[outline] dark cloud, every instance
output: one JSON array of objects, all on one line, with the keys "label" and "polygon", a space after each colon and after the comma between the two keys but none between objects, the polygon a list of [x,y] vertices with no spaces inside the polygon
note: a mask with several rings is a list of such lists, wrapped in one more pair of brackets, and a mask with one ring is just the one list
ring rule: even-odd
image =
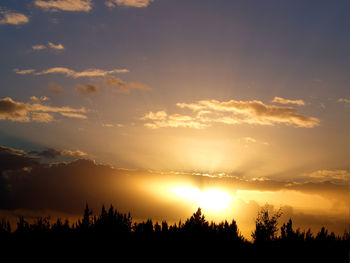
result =
[{"label": "dark cloud", "polygon": [[[136,170],[118,169],[108,165],[100,164],[88,159],[80,159],[70,162],[47,164],[38,163],[37,159],[26,155],[33,154],[39,157],[52,158],[62,155],[64,151],[49,149],[39,152],[26,152],[6,147],[0,147],[0,162],[3,172],[0,181],[0,209],[31,211],[54,211],[61,213],[79,215],[86,202],[97,212],[103,204],[107,205],[113,204],[124,213],[130,211],[135,219],[143,219],[149,217],[155,220],[166,220],[174,222],[180,219],[184,219],[193,212],[193,204],[182,202],[172,197],[172,187],[179,185],[196,187],[201,191],[208,189],[220,189],[234,194],[237,190],[258,193],[279,193],[283,198],[283,193],[292,193],[309,194],[307,202],[314,196],[320,200],[330,200],[334,206],[344,207],[348,202],[349,194],[347,185],[342,185],[329,182],[297,183],[263,179],[247,180],[243,178],[233,176],[211,177],[195,174],[164,173]],[[304,228],[312,227],[315,231],[324,225],[333,227],[333,231],[342,231],[345,225],[345,216],[337,216],[331,213],[324,214],[306,210],[293,210],[297,208],[289,206],[283,206],[285,221],[290,217],[294,218],[297,226]],[[245,234],[249,236],[249,230],[253,225],[260,206],[253,196],[251,200],[237,199],[234,205],[235,209],[230,215],[237,220],[240,228],[245,229]],[[323,207],[315,207],[316,210]]]},{"label": "dark cloud", "polygon": [[54,94],[58,94],[62,93],[62,87],[58,85],[55,83],[50,83],[49,86],[49,91]]},{"label": "dark cloud", "polygon": [[119,78],[115,77],[106,77],[105,80],[105,84],[110,87],[112,87],[112,90],[117,93],[128,94],[130,94],[132,90],[141,90],[148,91],[152,89],[146,85],[143,84],[138,82],[128,82],[124,81]]},{"label": "dark cloud", "polygon": [[18,150],[11,148],[3,146],[0,146],[0,172],[2,172],[8,170],[16,170],[21,169],[27,167],[31,167],[38,164],[37,159],[33,157],[27,156],[26,156],[24,151]]},{"label": "dark cloud", "polygon": [[76,118],[88,118],[82,113],[86,113],[86,108],[76,109],[69,107],[55,107],[42,104],[40,100],[33,103],[29,103],[17,102],[7,96],[6,98],[0,99],[0,120],[8,120],[20,122],[28,122],[32,121],[39,122],[50,122],[54,120],[52,113],[58,113],[65,117]]},{"label": "dark cloud", "polygon": [[99,91],[99,87],[95,85],[91,84],[86,84],[88,85],[77,85],[75,89],[77,93],[78,93],[82,95],[86,95],[97,94]]},{"label": "dark cloud", "polygon": [[51,148],[48,148],[48,149],[41,151],[30,151],[28,154],[34,155],[49,159],[53,159],[59,156],[77,156],[79,157],[87,155],[87,154],[83,152],[78,150],[74,151],[66,150],[59,150]]}]

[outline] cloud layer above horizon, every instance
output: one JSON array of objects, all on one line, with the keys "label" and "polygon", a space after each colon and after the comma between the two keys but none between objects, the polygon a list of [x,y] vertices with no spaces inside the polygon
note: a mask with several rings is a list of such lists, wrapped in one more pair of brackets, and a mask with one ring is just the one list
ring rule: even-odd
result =
[{"label": "cloud layer above horizon", "polygon": [[[172,194],[172,187],[182,186],[187,187],[197,187],[202,190],[209,189],[221,189],[236,196],[236,208],[232,213],[243,225],[252,222],[260,206],[264,205],[266,200],[271,200],[270,205],[278,206],[278,202],[271,201],[273,196],[279,196],[286,218],[291,217],[296,218],[299,225],[308,226],[308,220],[314,219],[314,212],[308,212],[307,208],[323,201],[323,206],[314,207],[316,212],[322,214],[313,225],[319,227],[326,222],[330,223],[334,220],[331,225],[337,231],[342,231],[339,227],[343,227],[344,223],[338,213],[346,209],[348,196],[347,182],[349,181],[349,170],[345,179],[345,172],[339,171],[328,172],[322,171],[310,174],[309,179],[327,174],[327,180],[330,174],[339,181],[339,174],[343,182],[339,184],[328,181],[322,181],[298,183],[289,181],[279,181],[266,178],[248,179],[231,175],[209,175],[194,173],[162,173],[137,170],[120,169],[107,165],[100,164],[90,159],[78,159],[74,161],[48,164],[41,164],[38,158],[54,159],[59,156],[81,157],[87,154],[81,151],[47,149],[42,151],[26,151],[0,146],[0,158],[1,170],[0,188],[3,192],[0,196],[0,214],[2,209],[17,210],[28,210],[55,211],[61,213],[79,214],[86,201],[95,209],[104,204],[112,203],[124,211],[130,210],[138,219],[145,216],[159,219],[176,220],[185,216],[195,208],[192,204],[177,199]],[[331,206],[338,208],[328,215],[325,211]],[[174,208],[163,213],[164,208],[170,206]],[[336,223],[342,223],[337,228]],[[304,202],[298,203],[300,198]],[[297,203],[302,207],[296,207]]]}]

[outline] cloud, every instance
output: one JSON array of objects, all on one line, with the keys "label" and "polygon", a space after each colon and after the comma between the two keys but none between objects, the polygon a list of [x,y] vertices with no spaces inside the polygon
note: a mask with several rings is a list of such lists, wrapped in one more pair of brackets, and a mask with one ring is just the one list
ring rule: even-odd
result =
[{"label": "cloud", "polygon": [[61,11],[78,11],[89,12],[92,8],[92,1],[90,0],[46,0],[48,1],[40,0],[34,0],[34,5],[43,9],[46,11],[56,12]]},{"label": "cloud", "polygon": [[29,103],[17,102],[8,97],[1,99],[0,100],[0,120],[9,120],[19,122],[32,122],[30,121],[39,122],[50,122],[54,120],[52,113],[58,113],[64,116],[73,118],[76,117],[72,115],[76,114],[81,115],[81,117],[87,118],[83,113],[87,111],[83,108],[77,109],[69,107],[54,107],[46,105],[41,104],[41,102]]},{"label": "cloud", "polygon": [[126,69],[115,69],[109,70],[93,69],[89,69],[79,72],[73,70],[68,68],[62,67],[54,67],[41,71],[37,72],[36,70],[32,69],[21,70],[19,69],[14,69],[14,72],[18,74],[25,75],[27,74],[38,75],[59,74],[64,75],[67,77],[77,78],[86,77],[104,77],[108,75],[119,73],[127,73],[130,71]]},{"label": "cloud", "polygon": [[6,170],[14,170],[21,169],[25,167],[31,167],[37,165],[38,163],[36,158],[30,156],[26,156],[26,152],[22,150],[19,150],[12,148],[4,146],[0,146],[0,178],[1,176],[1,172],[5,171]]},{"label": "cloud", "polygon": [[99,92],[99,87],[95,85],[91,84],[86,84],[88,85],[77,85],[75,89],[77,93],[81,94],[82,95],[88,95],[95,94]]},{"label": "cloud", "polygon": [[82,114],[69,112],[60,112],[61,115],[67,117],[72,118],[83,119],[87,119],[87,116]]},{"label": "cloud", "polygon": [[[86,201],[95,212],[103,204],[113,204],[117,206],[118,210],[126,212],[130,211],[134,218],[146,218],[170,220],[174,221],[191,214],[196,207],[182,199],[172,196],[172,188],[179,186],[192,187],[201,191],[208,189],[220,189],[235,196],[234,207],[228,214],[237,220],[240,230],[247,221],[253,228],[257,210],[268,200],[273,200],[276,206],[283,205],[283,213],[291,217],[298,215],[298,225],[302,223],[307,226],[311,216],[317,215],[317,228],[332,216],[334,211],[328,207],[334,205],[336,211],[340,211],[345,219],[348,205],[348,185],[342,185],[331,183],[295,183],[271,180],[250,180],[233,176],[215,176],[211,177],[192,173],[165,173],[136,170],[120,169],[107,165],[100,164],[88,159],[80,159],[69,162],[62,162],[51,164],[39,164],[36,158],[27,158],[21,152],[17,153],[15,149],[6,150],[3,156],[0,148],[0,164],[8,165],[6,169],[6,177],[1,177],[0,184],[0,207],[13,211],[17,209],[24,209],[30,211],[53,211],[76,214],[80,214]],[[342,233],[348,221],[334,229]],[[9,156],[15,161],[9,166]],[[46,152],[42,151],[43,155],[50,156],[50,151]],[[53,150],[51,156],[56,156],[57,151]],[[298,205],[302,205],[307,210],[303,210]],[[301,213],[304,213],[303,220]],[[171,211],[167,208],[172,207]],[[22,169],[27,167],[31,169]]]},{"label": "cloud", "polygon": [[55,44],[51,42],[48,42],[47,46],[45,45],[36,45],[32,46],[32,49],[36,51],[40,51],[46,49],[46,48],[50,48],[52,49],[61,51],[64,50],[64,46],[61,44]]},{"label": "cloud", "polygon": [[49,100],[49,98],[45,96],[42,96],[39,98],[35,96],[31,96],[30,99],[31,101],[36,103],[39,102],[44,102]]},{"label": "cloud", "polygon": [[51,114],[47,113],[38,113],[34,112],[33,114],[32,112],[31,119],[32,121],[37,122],[46,123],[51,122],[55,119],[54,118]]},{"label": "cloud", "polygon": [[35,71],[34,69],[28,69],[24,70],[14,69],[14,71],[16,74],[23,75],[33,74]]},{"label": "cloud", "polygon": [[[294,108],[271,105],[267,105],[260,101],[255,100],[251,101],[241,101],[231,100],[226,102],[222,102],[215,100],[204,100],[194,103],[176,103],[177,106],[183,109],[189,109],[196,113],[196,116],[186,116],[187,119],[182,119],[182,126],[167,126],[162,122],[157,119],[158,123],[146,123],[145,126],[154,128],[167,127],[207,127],[214,123],[222,123],[228,125],[246,124],[257,125],[266,125],[273,126],[279,124],[284,124],[299,127],[312,128],[319,125],[320,120],[316,118],[298,114]],[[155,113],[151,112],[140,119],[145,120],[154,120],[148,117]],[[197,125],[185,125],[186,122],[199,124]],[[175,114],[169,116],[177,116]]]},{"label": "cloud", "polygon": [[318,179],[322,181],[330,180],[331,181],[335,180],[336,181],[340,180],[341,181],[350,181],[350,172],[346,170],[329,170],[326,169],[322,170],[318,170],[308,174],[306,174],[304,175],[313,179]]},{"label": "cloud", "polygon": [[125,127],[123,126],[125,125],[121,124],[116,123],[118,124],[104,123],[103,122],[102,127],[108,128],[112,128],[116,127],[120,128]]},{"label": "cloud", "polygon": [[187,128],[202,129],[208,127],[208,125],[195,120],[193,117],[184,115],[176,114],[169,115],[164,111],[159,111],[154,113],[150,112],[142,117],[141,120],[147,121],[151,121],[144,124],[144,126],[152,129],[165,128]]},{"label": "cloud", "polygon": [[51,42],[48,42],[48,46],[53,49],[58,50],[64,50],[64,46],[61,44],[55,44]]},{"label": "cloud", "polygon": [[44,45],[35,45],[31,47],[33,48],[31,49],[38,51],[46,49],[46,46]]},{"label": "cloud", "polygon": [[38,152],[39,151],[30,151],[28,154],[46,158],[49,159],[53,159],[59,156],[72,156],[79,157],[86,156],[87,154],[79,150],[74,151],[68,150],[57,150],[52,148],[48,148],[48,149]]},{"label": "cloud", "polygon": [[130,94],[131,90],[150,90],[152,89],[143,84],[136,82],[126,82],[118,78],[114,77],[106,77],[105,80],[105,84],[110,87],[112,87],[114,92],[125,94]]},{"label": "cloud", "polygon": [[133,7],[139,8],[143,8],[148,6],[154,1],[152,0],[109,0],[105,2],[105,5],[111,8],[118,6]]},{"label": "cloud", "polygon": [[49,86],[49,91],[54,94],[58,94],[62,93],[62,87],[54,83],[50,83]]},{"label": "cloud", "polygon": [[29,22],[29,18],[25,15],[23,14],[10,11],[1,11],[0,9],[0,24],[4,24],[19,25],[24,24]]},{"label": "cloud", "polygon": [[292,100],[286,99],[279,97],[275,97],[273,101],[271,102],[280,104],[284,105],[291,104],[298,106],[302,106],[306,104],[305,103],[303,100]]},{"label": "cloud", "polygon": [[338,101],[338,102],[343,103],[350,103],[350,99],[343,98],[339,98]]}]

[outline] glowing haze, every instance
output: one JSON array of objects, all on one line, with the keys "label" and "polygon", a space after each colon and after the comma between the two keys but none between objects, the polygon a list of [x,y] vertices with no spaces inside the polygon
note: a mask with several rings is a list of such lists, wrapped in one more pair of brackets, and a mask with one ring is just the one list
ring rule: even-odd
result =
[{"label": "glowing haze", "polygon": [[240,229],[248,236],[258,209],[267,202],[275,209],[282,207],[284,219],[294,218],[297,226],[316,229],[323,225],[341,234],[348,226],[349,217],[350,147],[350,66],[349,1],[294,1],[156,0],[32,0],[25,4],[16,0],[0,3],[0,53],[1,57],[0,72],[0,215],[14,216],[21,212],[32,215],[47,213],[59,216],[77,217],[87,200],[95,210],[102,204],[112,203],[126,212],[130,210],[139,220],[147,218],[175,221],[187,218],[199,205],[210,220],[235,219]]}]

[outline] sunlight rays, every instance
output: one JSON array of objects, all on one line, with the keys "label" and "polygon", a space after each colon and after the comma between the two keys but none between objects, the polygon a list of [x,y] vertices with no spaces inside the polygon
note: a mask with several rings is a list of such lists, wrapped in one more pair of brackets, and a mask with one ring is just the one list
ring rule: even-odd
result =
[{"label": "sunlight rays", "polygon": [[216,212],[221,212],[225,210],[228,210],[233,199],[233,197],[228,193],[224,191],[216,189],[211,189],[202,191],[196,187],[184,186],[179,186],[172,189],[172,192],[177,196],[183,199],[185,199],[191,202],[195,202],[197,206],[209,211]]}]

